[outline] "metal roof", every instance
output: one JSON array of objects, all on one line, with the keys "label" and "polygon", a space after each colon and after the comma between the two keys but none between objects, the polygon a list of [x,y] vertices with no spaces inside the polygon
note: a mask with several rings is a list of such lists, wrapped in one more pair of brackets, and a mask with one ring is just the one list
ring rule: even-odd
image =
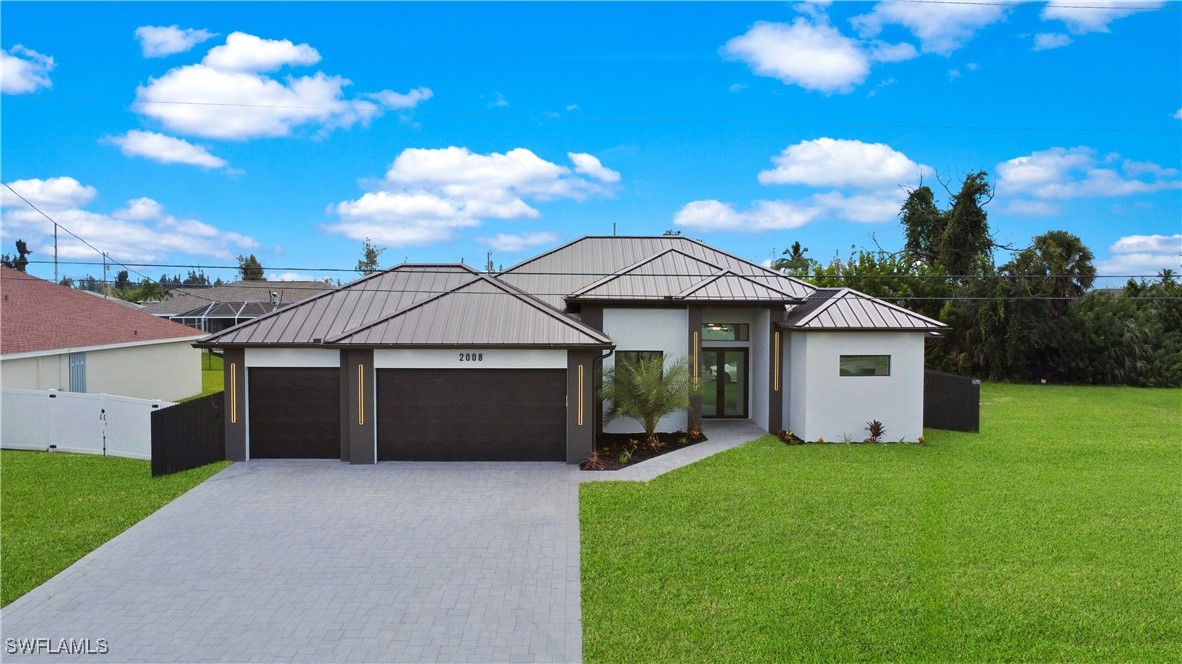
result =
[{"label": "metal roof", "polygon": [[246,302],[211,302],[182,313],[169,316],[170,319],[185,318],[255,318],[275,310],[277,307],[269,302],[262,302],[248,301]]},{"label": "metal roof", "polygon": [[239,281],[219,286],[191,286],[169,287],[171,296],[159,302],[149,303],[144,306],[144,310],[154,315],[167,317],[180,315],[212,302],[263,302],[270,303],[270,294],[274,292],[279,293],[281,305],[285,305],[304,300],[324,292],[334,290],[335,286],[322,281]]},{"label": "metal roof", "polygon": [[378,346],[535,346],[564,347],[578,346],[610,347],[614,344],[608,337],[568,316],[539,300],[486,275],[479,275],[474,279],[438,296],[419,303],[383,319],[326,340],[330,344]]},{"label": "metal roof", "polygon": [[534,297],[465,265],[447,264],[435,265],[405,264],[362,279],[207,337],[199,345],[210,347],[268,345],[299,346],[303,345],[416,346],[456,345],[473,346],[578,346],[611,347],[612,340]]},{"label": "metal roof", "polygon": [[[609,282],[607,278],[643,264],[672,249],[685,258],[677,259],[684,262],[665,265],[669,270],[634,279],[635,284],[647,283],[648,287],[641,290],[626,280],[613,287],[625,291],[677,295],[693,284],[682,277],[703,277],[727,270],[771,289],[781,291],[790,299],[803,300],[816,289],[811,285],[710,247],[698,241],[680,236],[626,237],[609,236],[605,237],[589,236],[579,239],[512,267],[498,275],[500,279],[536,296],[556,307],[563,307],[565,298],[598,282]],[[703,263],[714,269],[708,271],[698,263]]]},{"label": "metal roof", "polygon": [[310,345],[384,318],[476,278],[477,272],[466,265],[441,265],[403,264],[393,268],[359,279],[338,289],[331,290],[220,332],[202,341],[202,345]]},{"label": "metal roof", "polygon": [[944,323],[910,311],[898,306],[848,288],[836,289],[819,289],[804,303],[793,307],[786,315],[782,326],[793,329],[808,330],[927,331],[939,331],[949,328]]},{"label": "metal roof", "polygon": [[568,297],[567,301],[609,300],[738,301],[796,302],[800,300],[781,291],[682,252],[676,249],[667,250],[588,285]]}]

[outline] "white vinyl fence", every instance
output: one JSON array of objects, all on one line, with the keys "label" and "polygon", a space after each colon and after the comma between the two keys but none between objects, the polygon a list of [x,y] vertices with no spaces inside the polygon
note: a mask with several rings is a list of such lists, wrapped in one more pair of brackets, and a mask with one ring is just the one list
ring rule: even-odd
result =
[{"label": "white vinyl fence", "polygon": [[106,455],[151,460],[151,412],[176,404],[172,402],[108,395],[66,392],[49,390],[2,389],[0,393],[0,448],[27,450],[53,450],[65,452]]}]

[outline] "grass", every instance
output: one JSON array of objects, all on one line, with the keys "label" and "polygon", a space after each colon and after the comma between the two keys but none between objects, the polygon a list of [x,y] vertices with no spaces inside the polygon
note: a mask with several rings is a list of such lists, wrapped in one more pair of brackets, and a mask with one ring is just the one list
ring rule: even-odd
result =
[{"label": "grass", "polygon": [[974,435],[928,430],[926,445],[784,445],[770,436],[646,483],[589,483],[581,486],[584,653],[588,662],[859,660],[954,661],[1182,661],[1182,390],[1083,388],[986,384],[982,391],[982,432]]},{"label": "grass", "polygon": [[151,478],[150,462],[112,457],[21,451],[1,451],[0,460],[0,605],[6,605],[41,584],[85,555],[228,465],[222,462],[158,478]]}]

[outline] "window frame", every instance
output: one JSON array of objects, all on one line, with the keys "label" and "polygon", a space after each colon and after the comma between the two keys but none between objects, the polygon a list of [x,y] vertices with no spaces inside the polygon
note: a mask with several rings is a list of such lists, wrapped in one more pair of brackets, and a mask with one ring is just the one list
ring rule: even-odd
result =
[{"label": "window frame", "polygon": [[[702,324],[702,342],[724,343],[735,342],[742,343],[751,341],[750,330],[750,323],[730,322],[706,322]],[[707,330],[712,326],[725,326],[733,328],[734,333],[731,338],[707,338]]]},{"label": "window frame", "polygon": [[[841,354],[839,357],[839,377],[891,377],[891,354]],[[844,366],[846,359],[854,359],[885,358],[885,373],[877,373],[878,367],[874,367],[876,373],[857,372],[859,373],[848,372]]]}]

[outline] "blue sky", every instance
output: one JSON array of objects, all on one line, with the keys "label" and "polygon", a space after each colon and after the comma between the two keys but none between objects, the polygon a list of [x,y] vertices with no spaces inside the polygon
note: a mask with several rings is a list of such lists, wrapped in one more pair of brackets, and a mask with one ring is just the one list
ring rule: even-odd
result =
[{"label": "blue sky", "polygon": [[[2,3],[0,147],[3,179],[57,221],[124,262],[227,265],[240,253],[255,253],[273,277],[342,276],[317,270],[355,265],[366,236],[387,250],[381,262],[433,261],[510,264],[587,233],[658,234],[670,228],[760,262],[799,239],[821,261],[857,247],[900,248],[903,237],[895,214],[906,188],[987,169],[998,191],[987,209],[998,240],[1018,246],[1050,228],[1076,232],[1094,250],[1101,274],[1148,274],[1179,265],[1182,242],[1182,6],[1176,3],[1073,0],[1010,5],[961,3],[637,4]],[[23,237],[42,260],[52,255],[51,225],[4,189],[2,242],[6,253]],[[62,259],[95,260],[95,251],[63,238]],[[78,277],[102,268],[65,265],[62,273]],[[32,273],[52,277],[52,265],[35,264]],[[186,270],[143,267],[145,275]]]}]

